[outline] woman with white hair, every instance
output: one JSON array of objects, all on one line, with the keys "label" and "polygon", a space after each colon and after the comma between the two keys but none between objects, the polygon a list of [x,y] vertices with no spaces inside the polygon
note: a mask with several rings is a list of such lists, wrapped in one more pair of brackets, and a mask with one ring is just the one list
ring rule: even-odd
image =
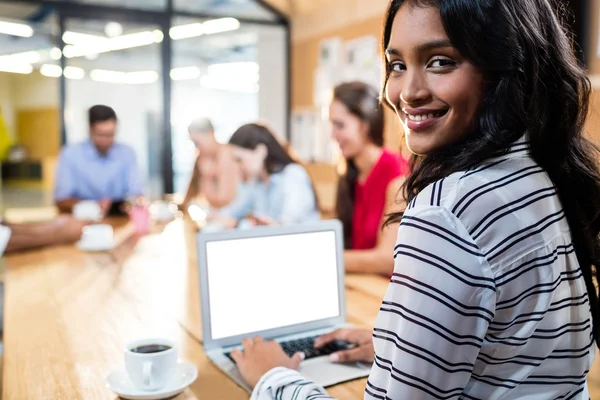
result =
[{"label": "woman with white hair", "polygon": [[210,120],[206,118],[200,118],[193,121],[188,128],[190,137],[197,149],[195,162],[191,180],[182,206],[187,207],[191,201],[200,196],[212,207],[221,208],[231,203],[235,199],[240,180],[239,171],[234,162],[230,149],[226,146],[216,141],[214,133],[214,128]]}]

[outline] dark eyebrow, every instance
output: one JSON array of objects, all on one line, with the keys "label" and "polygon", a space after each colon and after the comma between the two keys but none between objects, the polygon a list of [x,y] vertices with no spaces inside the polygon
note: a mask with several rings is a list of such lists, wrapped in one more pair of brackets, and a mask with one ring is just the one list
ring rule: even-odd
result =
[{"label": "dark eyebrow", "polygon": [[[436,49],[447,47],[454,47],[450,41],[446,39],[440,39],[442,40],[437,40],[425,43],[420,44],[414,48],[414,52],[416,53],[430,51]],[[400,52],[397,50],[392,48],[388,48],[385,52],[387,58],[391,55],[399,56]]]}]

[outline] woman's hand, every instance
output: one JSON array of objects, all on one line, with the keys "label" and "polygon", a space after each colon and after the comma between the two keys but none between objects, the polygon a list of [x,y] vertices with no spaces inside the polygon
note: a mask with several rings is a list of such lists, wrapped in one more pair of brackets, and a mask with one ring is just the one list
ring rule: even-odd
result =
[{"label": "woman's hand", "polygon": [[372,338],[372,331],[352,328],[346,329],[339,329],[330,333],[320,337],[315,340],[315,348],[320,348],[336,340],[351,342],[349,343],[356,345],[356,347],[331,354],[330,358],[332,362],[340,363],[355,362],[373,362],[374,358],[374,348]]},{"label": "woman's hand", "polygon": [[263,376],[272,369],[278,367],[284,367],[297,370],[304,357],[304,353],[297,353],[291,358],[286,355],[280,345],[273,341],[265,342],[262,338],[258,337],[253,339],[245,339],[242,343],[244,349],[244,353],[237,349],[231,352],[232,359],[233,357],[242,376],[251,388],[254,388]]}]

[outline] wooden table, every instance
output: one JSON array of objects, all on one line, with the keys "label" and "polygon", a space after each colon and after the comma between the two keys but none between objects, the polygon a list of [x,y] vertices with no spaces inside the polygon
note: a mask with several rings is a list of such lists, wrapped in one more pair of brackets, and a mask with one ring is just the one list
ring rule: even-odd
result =
[{"label": "wooden table", "polygon": [[[131,235],[129,227],[115,221],[122,243],[111,253],[84,253],[71,246],[51,248],[7,257],[5,308],[3,393],[4,400],[36,400],[115,399],[115,395],[106,388],[104,379],[111,369],[123,364],[122,350],[126,341],[143,336],[167,336],[179,342],[181,358],[192,362],[198,367],[199,378],[176,399],[247,400],[249,396],[208,361],[202,349],[199,293],[196,264],[195,229],[190,221],[176,220],[155,233],[142,238]],[[346,277],[348,318],[354,325],[372,328],[387,285],[387,278],[354,275]],[[366,381],[362,379],[330,388],[328,392],[341,400],[361,399]],[[590,371],[589,382],[591,399],[600,399],[600,360]]]},{"label": "wooden table", "polygon": [[[248,399],[249,395],[211,364],[204,354],[201,342],[201,316],[196,262],[195,229],[190,221],[176,220],[153,234],[142,237],[127,234],[130,228],[117,221],[113,222],[122,237],[122,243],[110,253],[84,253],[72,246],[50,248],[6,257],[3,400],[44,399],[112,399],[116,397],[105,385],[105,376],[114,368],[122,366],[124,343],[135,338],[160,335],[179,341],[181,358],[197,365],[199,377],[177,400],[190,399]],[[349,321],[358,326],[372,327],[387,285],[387,279],[370,276],[349,276],[347,299]],[[340,399],[361,399],[366,381],[362,379],[330,388],[330,393]]]}]

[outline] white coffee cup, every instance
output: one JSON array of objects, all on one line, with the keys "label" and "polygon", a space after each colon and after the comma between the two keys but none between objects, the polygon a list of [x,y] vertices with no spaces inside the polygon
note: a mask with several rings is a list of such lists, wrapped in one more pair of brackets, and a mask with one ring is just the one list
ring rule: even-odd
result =
[{"label": "white coffee cup", "polygon": [[166,386],[173,378],[176,372],[178,356],[178,350],[176,344],[172,341],[165,339],[155,338],[134,341],[127,344],[124,350],[125,362],[126,370],[130,380],[138,389],[142,390],[153,391],[158,390]]},{"label": "white coffee cup", "polygon": [[150,205],[149,211],[154,219],[158,221],[168,221],[174,218],[174,214],[177,210],[177,205],[173,204],[163,201],[156,201]]},{"label": "white coffee cup", "polygon": [[85,247],[94,248],[111,248],[114,244],[114,232],[112,226],[107,224],[94,224],[83,227],[82,231],[82,235],[80,240],[80,244]]},{"label": "white coffee cup", "polygon": [[85,200],[77,203],[73,208],[73,215],[76,219],[83,220],[98,221],[102,219],[102,211],[100,205],[96,201],[90,200]]}]

